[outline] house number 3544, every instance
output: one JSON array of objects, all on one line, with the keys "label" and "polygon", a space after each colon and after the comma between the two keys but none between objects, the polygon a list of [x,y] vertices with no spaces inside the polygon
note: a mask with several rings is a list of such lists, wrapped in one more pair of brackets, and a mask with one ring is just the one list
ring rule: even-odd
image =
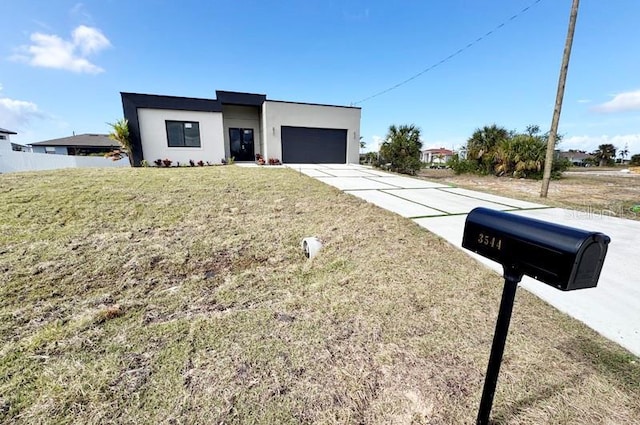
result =
[{"label": "house number 3544", "polygon": [[492,236],[482,233],[478,234],[478,238],[477,242],[486,246],[497,249],[497,250],[501,250],[502,242],[503,241],[499,238],[494,237],[496,236]]}]

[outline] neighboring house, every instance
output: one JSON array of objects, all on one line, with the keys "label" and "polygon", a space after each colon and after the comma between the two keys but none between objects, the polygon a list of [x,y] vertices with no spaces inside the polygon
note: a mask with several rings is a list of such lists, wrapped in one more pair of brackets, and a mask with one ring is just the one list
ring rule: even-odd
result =
[{"label": "neighboring house", "polygon": [[[52,153],[50,148],[49,151],[53,154],[57,148],[61,154],[57,155],[47,155],[45,151],[48,145],[42,146],[35,144],[35,152],[29,151],[29,147],[9,142],[9,136],[17,133],[0,128],[0,173],[47,170],[68,168],[89,167],[119,167],[130,166],[128,161],[113,161],[102,156],[87,156],[77,152],[91,148],[100,149],[106,149],[101,146],[80,146],[76,145],[52,146],[54,150]],[[67,148],[76,154],[66,155]]]},{"label": "neighboring house", "polygon": [[15,135],[18,133],[2,128],[0,128],[0,140],[9,142],[10,144],[10,135]]},{"label": "neighboring house", "polygon": [[223,91],[216,91],[216,99],[192,98],[132,93],[121,93],[124,117],[128,120],[134,165],[139,165],[143,159],[152,164],[157,159],[169,159],[175,163],[187,163],[191,160],[219,163],[224,159],[232,157],[237,161],[254,161],[257,153],[266,159],[273,158],[286,163],[358,163],[359,153],[361,108],[269,100],[266,95]]},{"label": "neighboring house", "polygon": [[12,151],[27,151],[28,149],[27,147],[16,143],[11,142],[10,137],[12,135],[16,135],[17,133],[0,127],[0,145],[1,143],[0,149],[7,149],[10,147]]},{"label": "neighboring house", "polygon": [[11,147],[13,151],[20,152],[30,152],[30,148],[27,146],[11,142]]},{"label": "neighboring house", "polygon": [[586,166],[589,162],[593,155],[587,153],[583,151],[570,150],[565,152],[560,152],[559,155],[561,158],[565,158],[569,160],[574,166]]},{"label": "neighboring house", "polygon": [[439,164],[443,165],[453,158],[454,152],[450,150],[443,148],[438,148],[434,149],[426,149],[421,152],[421,161],[425,163],[434,164]]},{"label": "neighboring house", "polygon": [[105,134],[82,134],[63,138],[53,139],[29,144],[33,153],[42,153],[64,155],[84,156],[103,155],[115,149],[119,148],[119,144],[115,141],[111,139]]}]

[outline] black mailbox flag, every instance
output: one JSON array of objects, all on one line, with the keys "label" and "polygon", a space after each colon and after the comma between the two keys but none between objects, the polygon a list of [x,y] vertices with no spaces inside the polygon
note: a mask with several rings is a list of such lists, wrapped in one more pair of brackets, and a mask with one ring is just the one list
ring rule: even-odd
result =
[{"label": "black mailbox flag", "polygon": [[596,287],[603,264],[610,238],[602,233],[592,232],[484,208],[476,208],[467,215],[462,243],[463,247],[502,264],[506,270],[512,269],[565,291],[592,287]]}]

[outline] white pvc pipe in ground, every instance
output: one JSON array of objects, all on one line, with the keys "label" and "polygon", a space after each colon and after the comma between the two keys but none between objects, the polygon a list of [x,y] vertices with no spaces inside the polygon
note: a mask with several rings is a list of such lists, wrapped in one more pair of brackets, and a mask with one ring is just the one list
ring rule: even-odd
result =
[{"label": "white pvc pipe in ground", "polygon": [[307,237],[302,240],[302,248],[306,257],[311,259],[315,257],[319,252],[322,247],[322,243],[318,238],[314,237]]}]

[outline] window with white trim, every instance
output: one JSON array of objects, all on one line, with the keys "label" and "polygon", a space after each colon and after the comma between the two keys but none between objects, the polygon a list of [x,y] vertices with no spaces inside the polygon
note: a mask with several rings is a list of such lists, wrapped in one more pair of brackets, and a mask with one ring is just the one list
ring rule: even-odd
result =
[{"label": "window with white trim", "polygon": [[199,124],[198,122],[172,121],[167,120],[166,122],[167,139],[169,147],[201,147]]}]

